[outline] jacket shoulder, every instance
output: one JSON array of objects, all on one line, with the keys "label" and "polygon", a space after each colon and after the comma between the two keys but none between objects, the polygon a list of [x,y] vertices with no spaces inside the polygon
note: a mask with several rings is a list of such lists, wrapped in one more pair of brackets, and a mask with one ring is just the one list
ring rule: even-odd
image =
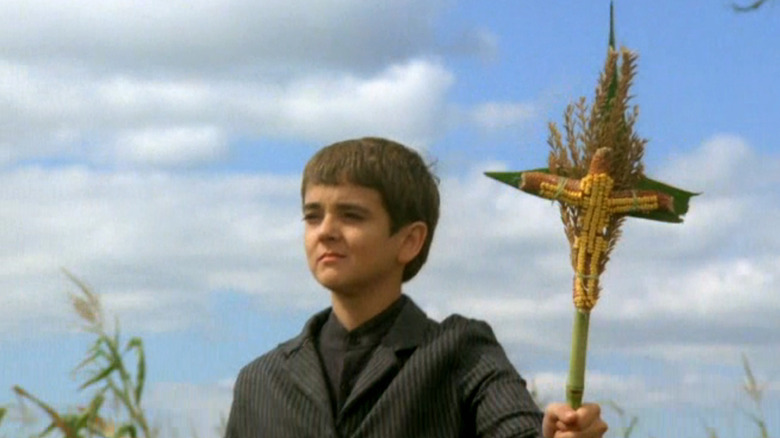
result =
[{"label": "jacket shoulder", "polygon": [[497,340],[491,327],[488,323],[482,320],[470,318],[457,314],[453,314],[448,317],[438,324],[438,331],[442,334],[453,336],[459,339],[463,338],[473,340],[480,340],[491,343],[497,343]]},{"label": "jacket shoulder", "polygon": [[243,366],[239,372],[237,379],[237,385],[241,383],[245,384],[249,381],[258,381],[276,374],[282,370],[284,366],[284,362],[288,354],[288,351],[293,340],[290,340],[270,350]]}]

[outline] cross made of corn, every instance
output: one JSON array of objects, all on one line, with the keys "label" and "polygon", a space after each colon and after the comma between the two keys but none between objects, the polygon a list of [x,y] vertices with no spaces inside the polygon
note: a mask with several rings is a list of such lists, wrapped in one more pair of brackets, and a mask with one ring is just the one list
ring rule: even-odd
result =
[{"label": "cross made of corn", "polygon": [[[656,190],[613,190],[613,179],[609,174],[611,149],[601,148],[594,153],[587,175],[581,179],[574,179],[552,174],[542,171],[530,171],[519,174],[519,178],[513,178],[517,188],[531,194],[570,205],[583,210],[579,231],[574,240],[573,250],[576,255],[573,294],[574,303],[577,309],[588,312],[594,307],[598,299],[598,288],[601,260],[607,249],[608,240],[606,234],[607,223],[612,215],[646,215],[654,211],[663,212],[676,216],[674,198],[669,194]],[[497,177],[502,181],[509,182],[504,178]]]}]

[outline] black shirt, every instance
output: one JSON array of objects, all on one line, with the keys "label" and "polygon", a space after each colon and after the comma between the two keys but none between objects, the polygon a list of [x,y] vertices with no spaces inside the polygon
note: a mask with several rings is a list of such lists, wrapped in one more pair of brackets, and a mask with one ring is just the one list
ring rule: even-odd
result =
[{"label": "black shirt", "polygon": [[334,416],[338,414],[346,401],[360,373],[367,363],[373,351],[392,326],[399,313],[408,299],[404,294],[400,298],[380,313],[353,330],[349,331],[342,326],[332,311],[320,330],[316,344],[329,386],[332,406]]}]

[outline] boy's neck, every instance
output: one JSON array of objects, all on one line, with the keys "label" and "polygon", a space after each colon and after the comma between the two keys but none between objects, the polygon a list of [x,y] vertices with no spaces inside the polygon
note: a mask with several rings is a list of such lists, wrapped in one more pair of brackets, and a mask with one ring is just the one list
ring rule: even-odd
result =
[{"label": "boy's neck", "polygon": [[400,298],[401,294],[400,286],[398,289],[393,291],[379,294],[372,293],[346,294],[331,291],[333,313],[344,328],[350,331],[358,327],[380,313],[387,308]]}]

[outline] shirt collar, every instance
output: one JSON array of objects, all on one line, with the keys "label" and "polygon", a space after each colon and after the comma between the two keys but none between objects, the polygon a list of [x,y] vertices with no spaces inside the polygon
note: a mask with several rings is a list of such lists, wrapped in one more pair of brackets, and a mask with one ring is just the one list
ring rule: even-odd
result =
[{"label": "shirt collar", "polygon": [[321,344],[330,349],[345,350],[355,348],[374,346],[377,345],[390,329],[402,309],[406,303],[407,299],[403,294],[400,297],[384,310],[359,326],[349,332],[338,320],[332,311],[325,322],[319,334]]},{"label": "shirt collar", "polygon": [[[436,325],[436,323],[428,319],[425,313],[416,305],[412,299],[402,295],[406,305],[399,305],[400,309],[398,314],[386,335],[382,340],[382,344],[394,350],[399,350],[416,347],[424,340],[425,335],[431,324]],[[320,333],[321,329],[332,313],[332,308],[327,308],[313,315],[306,323],[301,333],[297,336],[279,345],[280,349],[288,356],[300,348],[308,341],[312,341]]]}]

